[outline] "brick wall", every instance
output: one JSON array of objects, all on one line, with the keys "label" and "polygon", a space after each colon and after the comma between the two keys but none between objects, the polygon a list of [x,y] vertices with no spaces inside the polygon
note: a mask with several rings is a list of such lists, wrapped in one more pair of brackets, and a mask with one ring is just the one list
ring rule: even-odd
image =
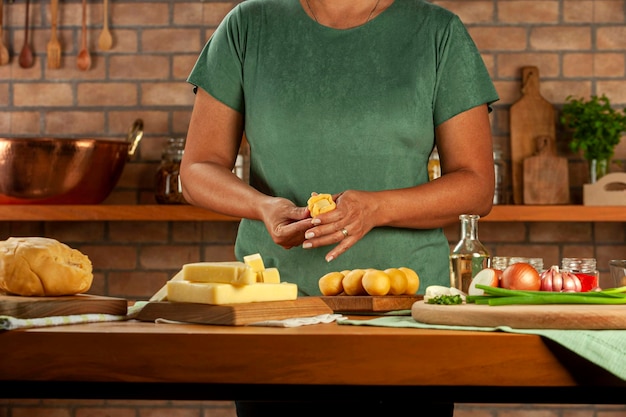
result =
[{"label": "brick wall", "polygon": [[[123,137],[134,120],[140,117],[145,121],[145,133],[136,158],[126,165],[121,180],[105,204],[154,203],[154,176],[164,144],[169,137],[185,135],[194,96],[185,80],[199,51],[221,19],[237,1],[116,0],[109,3],[109,23],[115,41],[111,51],[99,51],[96,44],[103,22],[102,2],[88,1],[88,39],[93,68],[84,72],[76,69],[76,56],[80,47],[81,1],[60,1],[59,26],[63,55],[61,69],[46,69],[45,53],[50,34],[49,2],[32,2],[30,8],[30,40],[36,56],[34,68],[22,69],[16,60],[24,40],[24,0],[4,1],[4,42],[13,54],[9,65],[0,66],[0,134],[6,136]],[[509,140],[508,109],[520,96],[520,68],[532,64],[540,69],[542,95],[558,108],[569,94],[583,96],[606,93],[617,107],[626,106],[626,6],[624,0],[443,0],[435,2],[458,13],[467,25],[485,59],[501,97],[492,114],[493,134],[508,156]],[[96,275],[92,293],[146,300],[186,262],[232,259],[232,246],[237,224],[225,222],[0,222],[0,237],[36,235],[53,237],[85,252],[93,261]],[[481,223],[479,235],[493,255],[540,256],[546,265],[556,264],[564,256],[596,256],[605,274],[607,260],[626,254],[626,226],[621,223]],[[58,415],[70,417],[158,415],[235,416],[231,402],[0,400],[0,416],[11,417]],[[457,416],[519,417],[528,415],[613,417],[626,415],[625,406],[498,405],[462,404],[457,407]],[[558,147],[560,154],[569,157],[573,196],[580,202],[580,186],[587,181],[587,169],[581,158],[568,152],[564,136],[559,128]],[[616,160],[626,161],[626,140],[616,149]],[[458,226],[445,229],[452,245],[458,238]],[[624,171],[626,165],[612,164],[612,171]]]}]

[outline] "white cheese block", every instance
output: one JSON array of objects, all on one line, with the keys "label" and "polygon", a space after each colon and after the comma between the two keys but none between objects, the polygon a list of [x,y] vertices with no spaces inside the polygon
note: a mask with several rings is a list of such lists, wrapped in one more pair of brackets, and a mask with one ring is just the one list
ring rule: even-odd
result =
[{"label": "white cheese block", "polygon": [[280,274],[278,269],[276,268],[267,268],[260,272],[261,280],[261,282],[264,283],[277,284],[281,282],[280,279]]},{"label": "white cheese block", "polygon": [[206,283],[183,281],[169,281],[167,284],[167,300],[174,302],[183,302],[209,304],[217,305],[234,304],[254,302],[295,300],[297,297],[297,285],[291,283],[269,284],[263,283],[247,285],[234,285],[223,283]]},{"label": "white cheese block", "polygon": [[182,269],[184,281],[201,282],[224,283],[242,285],[252,284],[257,282],[257,275],[255,271],[243,262],[234,261],[232,262],[202,262],[185,264]]}]

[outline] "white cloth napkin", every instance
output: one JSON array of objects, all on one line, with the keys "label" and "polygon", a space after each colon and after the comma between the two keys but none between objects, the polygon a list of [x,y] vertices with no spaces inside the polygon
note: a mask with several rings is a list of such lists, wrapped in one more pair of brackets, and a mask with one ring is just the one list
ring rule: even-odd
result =
[{"label": "white cloth napkin", "polygon": [[318,316],[293,318],[278,320],[270,320],[248,324],[251,326],[282,327],[297,327],[306,325],[321,324],[325,324],[347,319],[347,318],[340,314],[323,314]]},{"label": "white cloth napkin", "polygon": [[[317,316],[292,318],[277,320],[269,320],[247,324],[247,326],[272,327],[281,327],[285,328],[290,327],[298,327],[308,325],[331,323],[332,322],[348,319],[340,314],[323,314]],[[154,323],[169,324],[176,324],[187,323],[185,322],[177,321],[161,318],[157,318]]]}]

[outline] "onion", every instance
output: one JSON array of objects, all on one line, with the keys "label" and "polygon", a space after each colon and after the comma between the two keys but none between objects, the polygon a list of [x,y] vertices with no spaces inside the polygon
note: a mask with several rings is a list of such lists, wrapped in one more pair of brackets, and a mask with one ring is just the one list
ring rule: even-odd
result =
[{"label": "onion", "polygon": [[476,288],[476,284],[479,284],[494,287],[499,287],[500,278],[502,271],[491,268],[485,268],[478,272],[472,280],[469,286],[468,293],[470,295],[484,295],[484,290]]},{"label": "onion", "polygon": [[510,265],[503,271],[501,279],[501,285],[503,288],[515,290],[523,290],[538,291],[541,287],[541,277],[534,267],[527,263],[516,263],[511,265]]}]

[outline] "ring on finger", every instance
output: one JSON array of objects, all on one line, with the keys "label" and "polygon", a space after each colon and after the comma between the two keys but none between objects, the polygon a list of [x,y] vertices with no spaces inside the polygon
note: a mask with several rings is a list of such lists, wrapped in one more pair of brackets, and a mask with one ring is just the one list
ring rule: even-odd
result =
[{"label": "ring on finger", "polygon": [[344,236],[344,238],[348,237],[348,231],[344,228],[342,228],[341,231]]}]

